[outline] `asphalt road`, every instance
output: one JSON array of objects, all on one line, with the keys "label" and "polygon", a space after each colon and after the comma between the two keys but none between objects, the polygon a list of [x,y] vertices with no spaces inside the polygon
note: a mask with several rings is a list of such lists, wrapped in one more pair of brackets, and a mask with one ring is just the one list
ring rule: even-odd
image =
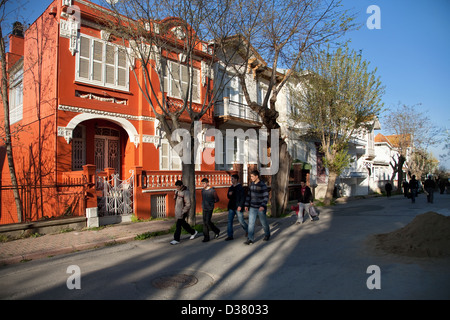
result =
[{"label": "asphalt road", "polygon": [[[105,299],[196,300],[254,300],[389,299],[450,299],[450,258],[415,258],[403,257],[376,251],[370,240],[374,234],[390,232],[406,225],[418,214],[433,211],[450,216],[450,195],[435,194],[435,204],[427,204],[425,196],[421,195],[414,204],[401,196],[357,200],[327,208],[321,208],[319,221],[308,221],[301,225],[294,224],[296,218],[269,219],[272,235],[270,242],[263,241],[263,232],[258,224],[255,245],[244,245],[244,231],[235,223],[235,241],[225,241],[226,227],[222,225],[220,237],[207,243],[202,242],[202,236],[190,241],[186,235],[179,245],[170,245],[171,235],[75,253],[19,264],[0,267],[0,299]],[[368,282],[379,285],[379,288],[368,288]],[[372,272],[369,266],[378,266],[378,272]]]}]

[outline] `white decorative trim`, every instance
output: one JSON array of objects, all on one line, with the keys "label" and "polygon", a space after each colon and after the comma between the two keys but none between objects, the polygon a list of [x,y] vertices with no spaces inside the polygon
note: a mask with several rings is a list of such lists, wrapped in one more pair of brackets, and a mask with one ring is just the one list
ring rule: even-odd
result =
[{"label": "white decorative trim", "polygon": [[211,79],[212,80],[214,80],[214,72],[213,68],[211,68],[209,64],[204,61],[201,61],[201,77],[202,85],[205,86],[206,84],[206,79],[207,77]]},{"label": "white decorative trim", "polygon": [[142,142],[145,143],[153,143],[157,149],[160,146],[161,142],[161,138],[160,136],[150,135],[143,135],[142,138]]},{"label": "white decorative trim", "polygon": [[178,61],[179,61],[183,63],[185,63],[187,59],[187,55],[184,53],[179,53],[178,56]]},{"label": "white decorative trim", "polygon": [[97,113],[93,112],[83,112],[88,109],[64,106],[61,105],[57,108],[60,110],[76,112],[81,112],[70,120],[66,127],[58,127],[58,136],[63,136],[66,140],[68,144],[72,138],[73,131],[78,124],[84,121],[92,119],[104,119],[115,123],[123,128],[127,133],[131,142],[135,144],[137,148],[139,144],[139,135],[135,127],[129,120],[122,116],[126,115],[116,116],[119,114],[110,113],[97,110],[89,110],[92,111],[97,111]]},{"label": "white decorative trim", "polygon": [[101,30],[101,39],[105,41],[109,41],[111,33],[112,32],[104,31],[106,30]]},{"label": "white decorative trim", "polygon": [[123,105],[127,105],[127,100],[123,100],[112,97],[102,97],[91,93],[87,93],[83,94],[78,91],[76,91],[75,95],[78,97],[86,99],[92,99],[107,102],[119,104]]},{"label": "white decorative trim", "polygon": [[73,56],[77,52],[78,44],[78,32],[80,25],[76,20],[69,17],[69,20],[65,20],[61,19],[60,22],[60,36],[66,38],[70,39],[69,44],[69,49]]},{"label": "white decorative trim", "polygon": [[73,137],[73,128],[69,128],[63,127],[58,126],[58,136],[60,136],[64,137],[67,143],[71,143],[70,142]]},{"label": "white decorative trim", "polygon": [[186,35],[182,27],[180,26],[176,26],[171,29],[171,31],[178,39],[183,40],[186,38]]},{"label": "white decorative trim", "polygon": [[63,105],[59,105],[57,110],[75,112],[79,113],[92,114],[99,115],[108,117],[121,118],[129,120],[151,121],[155,121],[155,118],[151,117],[143,116],[133,116],[133,115],[117,113],[109,112],[101,110],[89,109],[78,107]]}]

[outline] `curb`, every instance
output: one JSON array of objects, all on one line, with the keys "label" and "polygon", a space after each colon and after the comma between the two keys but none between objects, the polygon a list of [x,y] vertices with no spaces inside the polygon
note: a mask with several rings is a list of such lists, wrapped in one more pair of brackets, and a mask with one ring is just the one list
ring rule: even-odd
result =
[{"label": "curb", "polygon": [[[135,240],[136,234],[132,233],[129,235],[123,236],[118,238],[114,238],[106,240],[101,240],[97,242],[86,243],[84,244],[74,245],[67,247],[55,249],[46,249],[30,253],[21,254],[9,257],[4,258],[0,258],[0,266],[6,265],[10,265],[28,261],[32,260],[36,260],[44,258],[49,257],[66,254],[103,247],[103,246],[110,245],[126,243],[133,241],[139,241]],[[216,220],[215,223],[220,224],[227,223],[227,213],[223,212],[215,216]],[[160,228],[157,230],[152,231],[164,231],[170,228]]]}]

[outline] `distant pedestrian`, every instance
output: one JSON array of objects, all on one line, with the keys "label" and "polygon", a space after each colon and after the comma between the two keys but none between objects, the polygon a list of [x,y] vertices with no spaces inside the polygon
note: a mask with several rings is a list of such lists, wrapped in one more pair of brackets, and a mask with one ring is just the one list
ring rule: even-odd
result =
[{"label": "distant pedestrian", "polygon": [[207,243],[210,239],[209,233],[211,229],[214,233],[214,238],[219,238],[220,230],[214,225],[212,221],[211,221],[215,203],[219,201],[219,198],[215,189],[209,185],[209,180],[205,177],[202,181],[203,188],[201,192],[202,194],[202,204],[203,226],[203,233],[204,237],[202,241]]},{"label": "distant pedestrian", "polygon": [[391,196],[392,188],[393,188],[391,183],[388,181],[385,185],[385,189],[387,197],[390,197]]},{"label": "distant pedestrian", "polygon": [[404,197],[408,197],[409,189],[409,183],[405,180],[402,185],[403,187]]},{"label": "distant pedestrian", "polygon": [[296,224],[299,224],[304,222],[304,216],[306,212],[309,216],[311,221],[314,221],[314,217],[310,214],[310,209],[313,204],[313,198],[312,194],[311,189],[307,186],[305,181],[301,181],[300,195],[298,201],[299,210]]},{"label": "distant pedestrian", "polygon": [[412,203],[415,203],[415,197],[417,196],[418,188],[418,182],[415,175],[412,175],[412,179],[409,182],[409,188],[410,190]]},{"label": "distant pedestrian", "polygon": [[446,179],[445,179],[441,177],[439,179],[439,184],[440,194],[444,194],[444,193],[446,186]]},{"label": "distant pedestrian", "polygon": [[176,225],[176,229],[174,235],[174,240],[170,242],[173,246],[180,243],[181,228],[183,227],[187,232],[191,234],[190,240],[193,240],[198,232],[191,227],[185,220],[185,219],[189,212],[191,206],[190,201],[190,194],[188,188],[184,186],[182,180],[177,180],[175,184],[176,188],[174,199],[175,199],[175,216],[177,220]]},{"label": "distant pedestrian", "polygon": [[260,180],[260,176],[259,171],[255,170],[251,172],[250,177],[252,182],[249,188],[245,203],[245,210],[249,211],[248,234],[248,238],[245,244],[249,245],[254,243],[254,233],[255,229],[256,217],[258,216],[265,233],[264,241],[268,241],[270,238],[270,229],[268,224],[266,215],[268,199],[269,199],[269,193],[267,185],[262,181]]},{"label": "distant pedestrian", "polygon": [[433,203],[434,199],[434,191],[436,187],[436,184],[434,180],[432,180],[432,176],[430,174],[428,178],[425,182],[424,185],[425,190],[427,193],[427,202],[429,203]]},{"label": "distant pedestrian", "polygon": [[227,196],[229,200],[228,205],[228,217],[227,236],[226,241],[234,240],[233,225],[234,216],[237,215],[239,222],[247,235],[248,233],[248,225],[245,220],[243,212],[245,201],[245,197],[244,190],[242,186],[239,182],[239,177],[237,174],[233,174],[231,177],[232,184],[228,190]]}]

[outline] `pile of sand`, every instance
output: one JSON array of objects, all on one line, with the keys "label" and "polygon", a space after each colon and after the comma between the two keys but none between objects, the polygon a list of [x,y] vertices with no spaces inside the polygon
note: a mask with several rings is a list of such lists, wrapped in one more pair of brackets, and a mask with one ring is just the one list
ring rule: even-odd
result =
[{"label": "pile of sand", "polygon": [[450,218],[434,212],[428,212],[416,216],[409,224],[402,228],[387,234],[381,234],[375,235],[376,243],[376,248],[381,249],[387,252],[405,256],[420,257],[439,257],[450,256]]}]

